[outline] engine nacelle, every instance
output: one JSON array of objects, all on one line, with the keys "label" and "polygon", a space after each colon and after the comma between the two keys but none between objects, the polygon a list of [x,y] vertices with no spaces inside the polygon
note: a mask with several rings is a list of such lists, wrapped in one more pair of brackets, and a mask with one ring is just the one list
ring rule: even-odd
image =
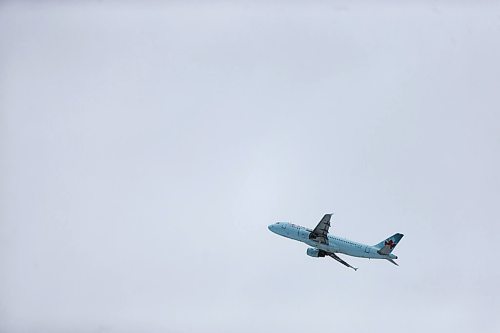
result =
[{"label": "engine nacelle", "polygon": [[308,248],[306,253],[307,253],[308,256],[315,257],[325,257],[325,255],[324,251],[320,250],[316,248]]}]

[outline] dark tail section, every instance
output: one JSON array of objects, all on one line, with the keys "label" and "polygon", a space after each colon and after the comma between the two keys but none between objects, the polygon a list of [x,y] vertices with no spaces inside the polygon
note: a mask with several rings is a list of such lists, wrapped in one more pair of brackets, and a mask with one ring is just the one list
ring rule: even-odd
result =
[{"label": "dark tail section", "polygon": [[397,233],[392,236],[374,246],[378,249],[377,253],[384,255],[390,254],[402,238],[405,235],[398,233]]}]

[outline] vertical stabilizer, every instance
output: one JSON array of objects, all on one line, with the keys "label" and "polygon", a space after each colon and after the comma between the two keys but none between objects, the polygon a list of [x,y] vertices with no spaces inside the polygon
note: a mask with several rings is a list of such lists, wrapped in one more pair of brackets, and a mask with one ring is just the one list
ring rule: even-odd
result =
[{"label": "vertical stabilizer", "polygon": [[378,249],[377,253],[385,255],[390,254],[404,235],[399,233],[397,233],[392,236],[374,246],[374,247]]}]

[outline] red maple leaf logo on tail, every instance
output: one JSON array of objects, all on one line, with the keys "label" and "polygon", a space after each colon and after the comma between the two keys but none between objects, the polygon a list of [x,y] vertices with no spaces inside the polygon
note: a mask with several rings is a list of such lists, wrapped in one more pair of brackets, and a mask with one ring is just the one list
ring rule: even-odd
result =
[{"label": "red maple leaf logo on tail", "polygon": [[393,249],[396,245],[392,239],[391,240],[385,241],[385,245],[390,247],[390,249]]}]

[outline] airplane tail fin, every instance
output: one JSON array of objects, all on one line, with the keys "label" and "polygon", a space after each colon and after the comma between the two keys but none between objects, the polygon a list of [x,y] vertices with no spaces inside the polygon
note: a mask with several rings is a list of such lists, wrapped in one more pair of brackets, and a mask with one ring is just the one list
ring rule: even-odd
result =
[{"label": "airplane tail fin", "polygon": [[378,249],[377,253],[381,254],[386,255],[391,253],[392,251],[396,246],[404,235],[399,233],[397,233],[392,236],[374,246],[374,247]]}]

